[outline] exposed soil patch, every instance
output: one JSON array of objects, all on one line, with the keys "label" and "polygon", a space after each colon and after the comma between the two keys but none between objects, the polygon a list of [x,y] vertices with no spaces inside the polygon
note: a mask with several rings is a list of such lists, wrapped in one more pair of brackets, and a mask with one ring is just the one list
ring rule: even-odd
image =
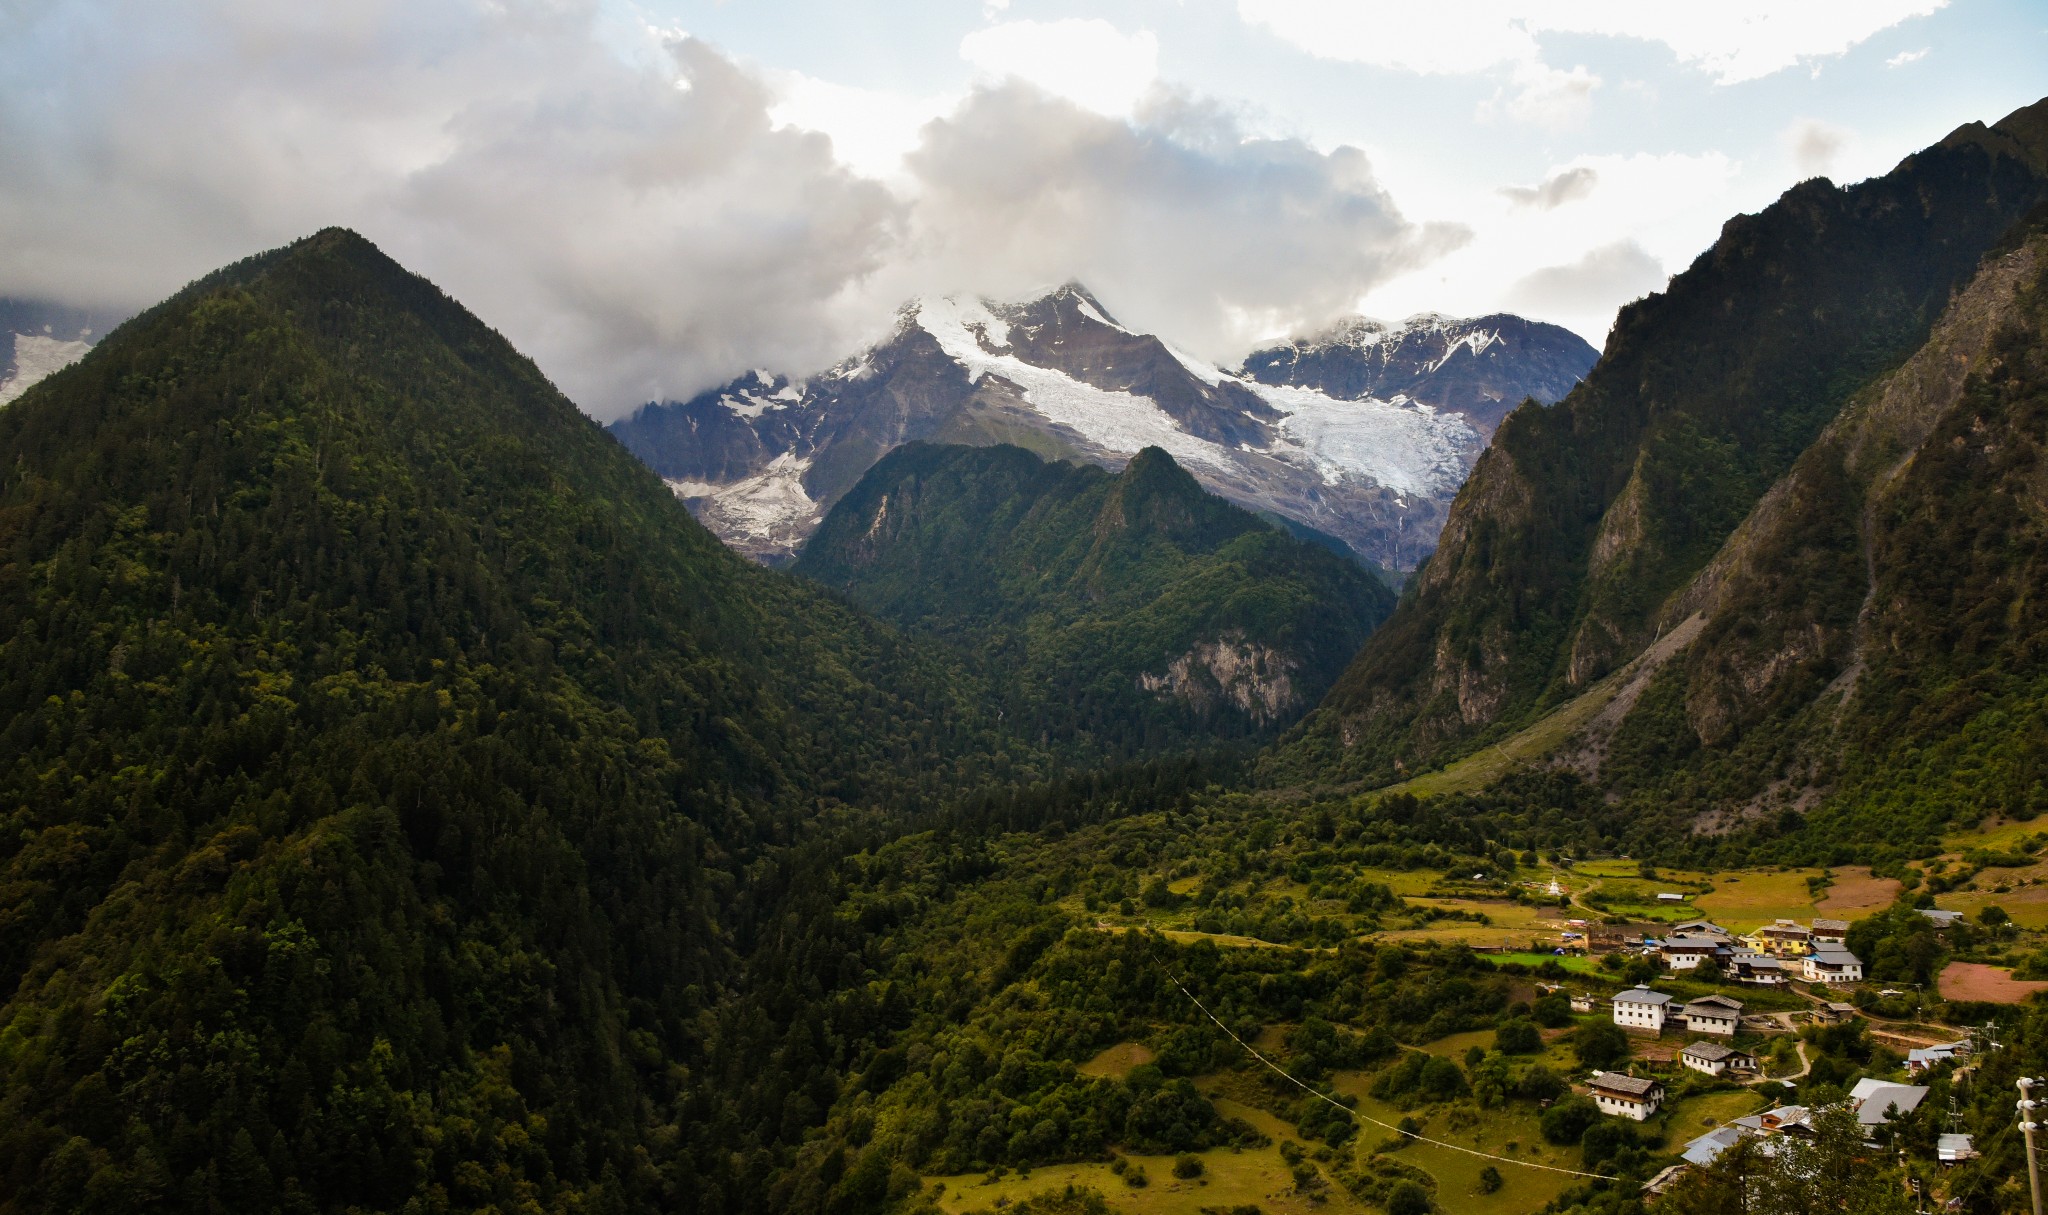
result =
[{"label": "exposed soil patch", "polygon": [[1817,912],[1826,918],[1853,919],[1883,910],[1895,901],[1901,887],[1897,879],[1873,877],[1868,867],[1854,866],[1833,870],[1833,882],[1825,892],[1825,897],[1815,905]]},{"label": "exposed soil patch", "polygon": [[1979,963],[1952,962],[1940,974],[1938,984],[1940,994],[1946,999],[2003,1003],[2021,1003],[2035,993],[2048,990],[2048,981],[2025,981],[2013,979],[2009,970]]}]

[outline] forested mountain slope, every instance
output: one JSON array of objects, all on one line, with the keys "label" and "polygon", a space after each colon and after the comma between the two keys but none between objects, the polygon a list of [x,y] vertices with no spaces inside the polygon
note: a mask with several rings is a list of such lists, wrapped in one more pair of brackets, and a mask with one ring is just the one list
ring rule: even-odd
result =
[{"label": "forested mountain slope", "polygon": [[1930,840],[1954,819],[2002,813],[2028,818],[2048,808],[2048,616],[2048,288],[2048,232],[2037,231],[1991,257],[1913,358],[1854,399],[1761,502],[1697,579],[1662,611],[1659,630],[1694,637],[1665,663],[1646,665],[1634,678],[1639,687],[1592,724],[1575,761],[1610,789],[1679,817],[1674,827],[1728,828],[1769,811],[1817,806],[1817,836],[1882,839],[1901,844]]},{"label": "forested mountain slope", "polygon": [[[225,270],[136,319],[0,413],[0,1129],[0,1211],[458,1209],[739,1209],[748,1155],[776,1142],[801,1060],[757,1091],[766,1045],[735,1029],[766,1017],[730,1005],[745,954],[772,973],[805,924],[762,851],[831,821],[835,806],[885,802],[898,815],[979,777],[1020,777],[977,689],[823,593],[732,556],[652,476],[477,319],[351,233],[332,230]],[[827,1014],[836,972],[805,967],[813,1020]],[[864,990],[849,1013],[864,1033],[884,1023]]]},{"label": "forested mountain slope", "polygon": [[1143,449],[1121,472],[1044,460],[1020,448],[939,446],[911,442],[884,458],[835,506],[794,566],[915,636],[943,640],[982,669],[1025,734],[1090,738],[1103,753],[1119,755],[1259,733],[1290,722],[1322,693],[1392,606],[1393,594],[1373,572],[1209,494],[1160,448]]},{"label": "forested mountain slope", "polygon": [[1714,246],[1659,294],[1623,310],[1594,371],[1563,403],[1511,414],[1459,495],[1436,552],[1396,612],[1268,769],[1274,779],[1383,778],[1434,763],[1502,734],[1582,691],[1654,640],[1664,603],[1690,580],[1856,390],[1918,348],[1952,293],[1970,278],[1980,260],[2048,191],[2048,105],[2035,105],[1988,129],[1973,123],[1879,178],[1842,189],[1822,179],[1802,183],[1760,214],[1732,219]]}]

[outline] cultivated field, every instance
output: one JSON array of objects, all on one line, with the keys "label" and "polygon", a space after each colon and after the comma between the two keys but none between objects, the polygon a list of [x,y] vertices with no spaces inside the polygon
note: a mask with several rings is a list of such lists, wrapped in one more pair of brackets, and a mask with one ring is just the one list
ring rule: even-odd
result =
[{"label": "cultivated field", "polygon": [[2034,993],[2048,990],[2048,982],[2015,980],[2008,969],[1975,963],[1952,962],[1942,971],[1938,981],[1939,993],[1947,999],[2008,1003],[2021,1003]]},{"label": "cultivated field", "polygon": [[1849,866],[1832,870],[1833,882],[1815,909],[1825,917],[1852,920],[1885,909],[1895,900],[1901,887],[1897,879],[1873,877],[1868,866]]},{"label": "cultivated field", "polygon": [[1745,870],[1723,873],[1714,878],[1715,890],[1694,900],[1701,911],[1710,918],[1734,931],[1743,931],[1779,918],[1807,921],[1814,915],[1815,905],[1807,884],[1808,880],[1820,874],[1816,869]]},{"label": "cultivated field", "polygon": [[2023,928],[2037,930],[2048,929],[2048,885],[2021,886],[2002,892],[1994,890],[1963,890],[1937,896],[1936,905],[1942,909],[1961,911],[1975,919],[1985,906],[1997,905],[2006,911],[2014,923]]}]

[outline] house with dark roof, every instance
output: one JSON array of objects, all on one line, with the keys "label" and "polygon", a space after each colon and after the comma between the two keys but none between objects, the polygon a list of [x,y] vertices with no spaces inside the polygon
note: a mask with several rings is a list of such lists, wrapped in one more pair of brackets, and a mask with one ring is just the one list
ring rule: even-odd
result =
[{"label": "house with dark roof", "polygon": [[1680,1061],[1683,1066],[1708,1075],[1719,1076],[1735,1071],[1750,1072],[1757,1070],[1757,1062],[1754,1056],[1722,1043],[1699,1041],[1688,1046],[1681,1052]]},{"label": "house with dark roof", "polygon": [[1815,945],[1826,944],[1844,945],[1850,926],[1849,922],[1844,920],[1816,918],[1811,925],[1812,938]]},{"label": "house with dark roof", "polygon": [[1588,1082],[1589,1092],[1602,1113],[1643,1121],[1655,1114],[1660,1106],[1664,1095],[1662,1083],[1654,1079],[1636,1077],[1618,1073],[1595,1071]]},{"label": "house with dark roof", "polygon": [[1733,940],[1733,934],[1719,925],[1707,920],[1692,920],[1673,924],[1670,929],[1671,935],[1705,937],[1717,939],[1724,944]]},{"label": "house with dark roof", "polygon": [[1726,977],[1748,984],[1767,987],[1782,986],[1788,981],[1784,963],[1774,957],[1744,950],[1731,953],[1723,965]]},{"label": "house with dark roof", "polygon": [[1694,969],[1705,961],[1716,958],[1717,954],[1726,949],[1726,943],[1710,937],[1671,935],[1658,942],[1657,950],[1663,965],[1675,971]]},{"label": "house with dark roof", "polygon": [[1709,995],[1692,1001],[1683,1006],[1680,1013],[1689,1031],[1731,1037],[1735,1034],[1742,1014],[1742,1001],[1719,995]]}]

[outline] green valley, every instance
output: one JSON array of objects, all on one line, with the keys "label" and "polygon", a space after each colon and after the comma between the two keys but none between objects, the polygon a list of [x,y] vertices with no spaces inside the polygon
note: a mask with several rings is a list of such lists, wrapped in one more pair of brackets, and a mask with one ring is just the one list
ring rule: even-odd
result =
[{"label": "green valley", "polygon": [[[743,561],[689,515],[694,484],[664,484],[480,319],[352,232],[334,228],[193,282],[0,411],[0,1215],[119,1212],[867,1215],[1266,1215],[1318,1211],[1596,1215],[1910,1211],[1914,1189],[1969,1215],[2014,1215],[2026,1201],[2013,1083],[2048,1071],[2048,619],[2048,167],[2041,105],[1957,133],[1866,184],[1802,183],[1622,315],[1600,364],[1561,404],[1515,408],[1459,495],[1439,551],[1400,590],[1335,545],[1213,497],[1161,446],[1110,472],[1005,446],[896,445],[835,499],[788,572]],[[1154,373],[1190,383],[1183,423],[1256,465],[1253,437],[1305,423],[1258,395],[1262,431],[1223,429],[1236,381],[1064,292],[1055,313],[941,328],[991,418],[1026,397],[988,370],[1035,341],[1111,385],[1049,399],[1116,409]],[[757,373],[733,409],[802,438],[802,391]],[[1369,406],[1425,438],[1444,420],[1414,401]],[[856,363],[831,373],[883,405],[903,404]],[[777,508],[818,505],[791,479]],[[1145,362],[1095,365],[1136,343]]]}]

